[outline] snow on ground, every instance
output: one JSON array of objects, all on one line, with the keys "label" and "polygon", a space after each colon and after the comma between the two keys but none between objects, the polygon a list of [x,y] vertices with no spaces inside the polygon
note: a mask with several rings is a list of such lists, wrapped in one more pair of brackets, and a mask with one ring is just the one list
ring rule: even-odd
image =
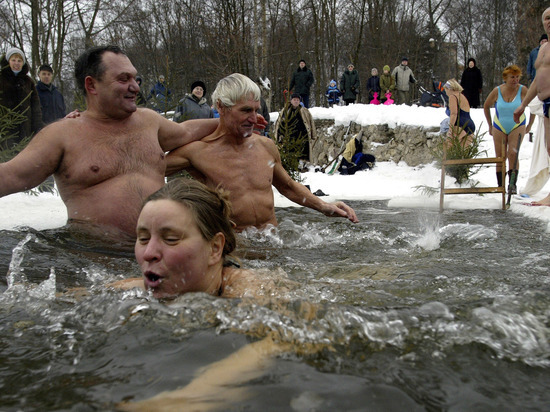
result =
[{"label": "snow on ground", "polygon": [[[412,207],[436,209],[439,207],[439,193],[429,196],[417,186],[426,186],[439,188],[440,171],[434,163],[416,167],[409,167],[404,163],[378,162],[373,170],[359,172],[352,176],[332,175],[311,171],[302,174],[303,183],[310,185],[312,191],[319,189],[330,196],[322,198],[327,201],[338,200],[388,200],[388,206],[393,208]],[[414,125],[428,127],[438,127],[445,116],[444,109],[401,105],[377,106],[358,104],[357,105],[310,109],[314,118],[333,119],[336,125],[347,125],[351,120],[362,125],[387,123],[390,127],[401,125]],[[66,210],[60,198],[50,194],[42,194],[35,196],[23,194],[14,194],[0,199],[0,229],[11,229],[21,226],[29,226],[39,230],[58,227],[64,225],[67,218]],[[480,208],[499,209],[501,205],[501,194],[487,194],[482,196],[474,195],[445,195],[445,209],[471,209]],[[550,233],[550,207],[533,207],[522,204],[541,199],[550,192],[550,182],[536,195],[530,199],[513,198],[509,213],[520,213],[527,217],[542,220]],[[520,152],[520,170],[518,184],[519,190],[525,184],[529,172],[533,143],[525,139]],[[488,167],[480,170],[473,178],[481,186],[494,186],[496,182],[494,167]],[[488,130],[482,109],[472,109],[472,118],[482,133]],[[487,156],[494,156],[492,137],[486,134],[484,138],[483,149],[487,150]],[[281,196],[275,189],[275,202],[277,207],[297,206]],[[456,187],[453,178],[447,177],[446,187]],[[277,113],[271,113],[272,122],[277,118]]]}]

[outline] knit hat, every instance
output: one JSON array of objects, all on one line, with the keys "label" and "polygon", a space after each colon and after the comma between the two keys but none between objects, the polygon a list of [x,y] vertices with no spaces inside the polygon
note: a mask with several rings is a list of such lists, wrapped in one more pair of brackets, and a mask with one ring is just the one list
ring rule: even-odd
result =
[{"label": "knit hat", "polygon": [[383,71],[388,71],[389,73],[390,69],[389,65],[385,65],[383,68]]},{"label": "knit hat", "polygon": [[291,98],[292,99],[297,98],[301,100],[301,98],[300,94],[296,93],[292,93]]},{"label": "knit hat", "polygon": [[17,48],[13,47],[14,48],[10,48],[6,53],[6,60],[9,60],[15,54],[17,54],[21,56],[25,65],[26,61],[25,56],[23,52],[23,51]]},{"label": "knit hat", "polygon": [[542,35],[539,40],[539,44],[542,40],[546,39],[544,40],[548,40],[548,36],[546,33]]},{"label": "knit hat", "polygon": [[402,57],[401,61],[407,61],[408,63],[408,58],[406,57]]},{"label": "knit hat", "polygon": [[206,88],[205,83],[199,80],[194,82],[193,82],[191,86],[191,91],[196,87],[200,87],[202,88],[204,93],[206,94]]}]

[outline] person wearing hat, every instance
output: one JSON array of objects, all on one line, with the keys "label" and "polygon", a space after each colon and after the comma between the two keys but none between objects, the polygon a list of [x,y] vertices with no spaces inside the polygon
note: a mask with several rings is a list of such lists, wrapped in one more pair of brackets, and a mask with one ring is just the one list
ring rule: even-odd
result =
[{"label": "person wearing hat", "polygon": [[529,82],[532,82],[535,77],[536,73],[535,64],[539,51],[540,47],[547,42],[548,42],[548,36],[545,32],[540,38],[539,41],[539,45],[530,52],[527,67],[527,73],[529,80]]},{"label": "person wearing hat", "polygon": [[143,86],[142,85],[142,81],[143,83],[142,77],[138,75],[137,77],[136,75],[136,82],[140,88],[140,90],[137,94],[136,99],[136,105],[139,106],[145,107],[147,102],[146,98],[141,90]]},{"label": "person wearing hat", "polygon": [[285,136],[290,141],[303,140],[303,144],[298,155],[299,160],[311,161],[310,156],[310,148],[317,138],[316,128],[311,114],[307,108],[302,105],[300,94],[293,93],[290,100],[280,112],[275,125],[275,141],[281,141]]},{"label": "person wearing hat", "polygon": [[374,94],[376,93],[379,100],[381,98],[381,94],[380,77],[377,68],[371,68],[371,77],[367,81],[367,103],[369,103],[375,98]]},{"label": "person wearing hat", "polygon": [[464,95],[467,99],[471,108],[478,108],[480,105],[480,94],[482,90],[483,81],[481,71],[477,66],[475,58],[469,58],[468,60],[467,67],[464,71],[461,78],[460,84],[464,90],[463,91]]},{"label": "person wearing hat", "polygon": [[408,57],[403,57],[400,65],[394,68],[392,72],[392,76],[395,82],[397,93],[396,104],[405,104],[410,105],[410,83],[416,83],[416,79],[415,79],[412,71],[408,65]]},{"label": "person wearing hat", "polygon": [[53,70],[51,66],[47,64],[40,65],[38,76],[40,80],[38,82],[36,87],[40,99],[42,115],[42,120],[46,125],[66,116],[66,108],[63,96],[52,82],[53,76]]},{"label": "person wearing hat", "polygon": [[213,111],[209,105],[205,96],[206,92],[206,84],[199,80],[191,83],[191,93],[187,93],[179,102],[174,116],[174,120],[179,123],[187,120],[196,119],[205,119],[214,117]]},{"label": "person wearing hat", "polygon": [[309,103],[310,89],[314,81],[314,77],[311,70],[307,66],[305,60],[299,60],[299,66],[295,72],[294,72],[290,83],[289,90],[300,95],[304,107],[309,108]]},{"label": "person wearing hat", "polygon": [[27,138],[38,132],[45,125],[43,124],[39,97],[33,79],[28,75],[29,67],[26,61],[23,51],[17,48],[10,48],[0,60],[0,105],[24,115],[24,120],[8,129],[3,131],[3,138],[0,142],[0,151],[10,150]]},{"label": "person wearing hat", "polygon": [[383,68],[383,72],[380,78],[380,86],[382,95],[380,100],[383,104],[387,99],[386,95],[387,97],[388,93],[393,96],[395,89],[395,83],[393,78],[390,73],[390,66],[386,64]]}]

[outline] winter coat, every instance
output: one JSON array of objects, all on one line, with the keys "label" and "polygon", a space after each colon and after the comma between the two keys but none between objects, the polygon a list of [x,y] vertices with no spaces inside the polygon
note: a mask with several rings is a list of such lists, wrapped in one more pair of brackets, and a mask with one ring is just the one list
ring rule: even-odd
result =
[{"label": "winter coat", "polygon": [[340,81],[340,89],[343,95],[344,100],[354,100],[359,92],[360,88],[360,81],[358,73],[356,69],[354,69],[350,72],[347,68],[342,75]]},{"label": "winter coat", "polygon": [[388,89],[393,95],[393,93],[395,89],[395,82],[393,77],[388,73],[389,74],[382,74],[380,77],[380,88],[382,92],[382,95],[384,95]]},{"label": "winter coat", "polygon": [[392,72],[392,76],[394,79],[397,90],[402,91],[409,91],[410,87],[410,83],[415,83],[416,81],[413,74],[412,70],[406,65],[401,64],[395,68]]},{"label": "winter coat", "polygon": [[148,98],[155,97],[160,99],[160,97],[165,98],[160,100],[162,100],[171,95],[171,90],[170,90],[166,87],[165,83],[158,81],[151,89],[150,93],[148,97]]},{"label": "winter coat", "polygon": [[337,105],[339,103],[341,94],[342,94],[338,88],[335,81],[331,80],[329,87],[328,87],[325,95],[326,95],[328,103],[332,105],[336,104]]},{"label": "winter coat", "polygon": [[10,109],[15,109],[20,113],[25,113],[26,119],[21,123],[5,133],[2,137],[14,134],[15,135],[6,142],[2,144],[4,148],[12,147],[26,137],[36,133],[44,126],[41,110],[39,97],[33,80],[28,75],[29,68],[27,63],[24,64],[21,72],[17,76],[13,73],[5,56],[2,56],[0,63],[0,105],[4,106]]},{"label": "winter coat", "polygon": [[174,120],[179,123],[187,120],[196,119],[205,119],[214,117],[213,113],[204,96],[199,101],[197,97],[192,94],[186,94],[186,96],[180,100],[175,112],[174,116]]},{"label": "winter coat", "polygon": [[473,68],[467,67],[464,71],[462,75],[460,84],[464,88],[463,93],[472,108],[476,108],[480,106],[480,91],[482,88],[482,75],[480,70],[475,64]]},{"label": "winter coat", "polygon": [[379,76],[371,76],[367,81],[367,94],[370,101],[373,98],[373,94],[376,92],[380,98],[381,93],[380,78]]},{"label": "winter coat", "polygon": [[540,46],[539,46],[535,48],[530,52],[527,67],[527,73],[530,81],[533,81],[535,77],[536,73],[535,66],[535,62],[537,58],[539,52]]},{"label": "winter coat", "polygon": [[47,85],[40,81],[39,80],[36,87],[40,100],[42,115],[42,119],[45,124],[51,123],[66,116],[66,108],[63,96],[54,84]]},{"label": "winter coat", "polygon": [[295,93],[309,95],[310,93],[310,88],[314,82],[314,78],[311,70],[306,67],[305,65],[303,69],[299,67],[293,74],[290,85],[289,90],[294,90]]},{"label": "winter coat", "polygon": [[[274,135],[275,133],[275,141],[278,141],[283,138],[280,135],[281,131],[279,130],[281,125],[282,121],[286,118],[288,110],[297,110],[300,117],[305,127],[308,137],[308,142],[306,142],[303,152],[308,155],[306,156],[310,162],[311,160],[310,155],[312,146],[317,139],[317,133],[313,119],[311,114],[308,109],[300,105],[295,109],[288,103],[279,113],[279,115],[275,124]],[[290,129],[294,129],[295,133],[297,128],[290,124],[289,127]],[[293,136],[297,138],[300,136]]]}]

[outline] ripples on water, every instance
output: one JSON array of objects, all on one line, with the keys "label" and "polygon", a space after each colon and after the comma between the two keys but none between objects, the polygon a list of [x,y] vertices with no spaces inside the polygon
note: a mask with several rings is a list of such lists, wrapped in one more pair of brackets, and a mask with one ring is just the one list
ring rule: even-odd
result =
[{"label": "ripples on water", "polygon": [[[242,237],[244,266],[258,268],[275,285],[261,301],[220,299],[200,294],[186,295],[169,308],[139,291],[116,292],[103,289],[104,283],[140,273],[129,249],[82,242],[63,231],[2,231],[0,270],[8,274],[0,287],[0,402],[3,410],[108,410],[123,399],[141,399],[186,385],[201,367],[223,358],[249,342],[269,334],[292,344],[294,349],[278,357],[266,374],[250,385],[249,397],[233,407],[239,410],[397,410],[545,410],[550,403],[550,321],[548,236],[539,223],[505,211],[447,211],[441,215],[429,211],[386,208],[385,202],[359,202],[353,204],[362,222],[356,225],[299,208],[278,209],[279,227],[270,231],[249,231]],[[92,292],[79,300],[58,293],[74,287],[85,287]]]}]

